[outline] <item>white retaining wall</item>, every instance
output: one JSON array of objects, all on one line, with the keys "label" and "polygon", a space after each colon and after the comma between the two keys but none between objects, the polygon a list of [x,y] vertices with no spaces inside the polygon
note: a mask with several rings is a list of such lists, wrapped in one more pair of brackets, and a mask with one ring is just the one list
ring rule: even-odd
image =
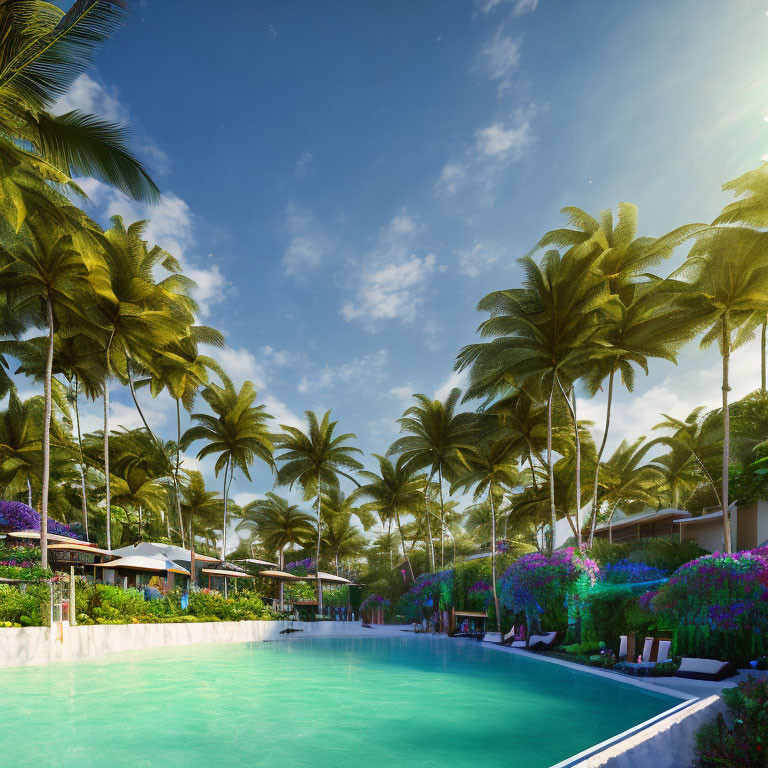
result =
[{"label": "white retaining wall", "polygon": [[[70,626],[66,623],[57,623],[52,627],[0,628],[0,668],[49,663],[54,661],[84,659],[116,652],[136,650],[153,647],[178,646],[202,643],[231,643],[278,639],[280,631],[289,626],[287,621],[241,621],[235,622],[99,625]],[[293,628],[302,629],[305,636],[362,636],[371,631],[362,629],[360,623],[323,621],[310,623],[294,622]]]}]

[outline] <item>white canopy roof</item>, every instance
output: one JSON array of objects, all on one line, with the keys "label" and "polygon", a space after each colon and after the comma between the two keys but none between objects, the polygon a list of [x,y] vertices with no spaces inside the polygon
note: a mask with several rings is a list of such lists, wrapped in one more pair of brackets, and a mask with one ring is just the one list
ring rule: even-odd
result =
[{"label": "white canopy roof", "polygon": [[[146,542],[140,542],[134,545],[130,545],[112,550],[112,553],[117,556],[133,556],[135,555],[147,557],[162,558],[175,561],[191,561],[191,555],[190,550],[169,544]],[[208,556],[195,553],[195,560],[201,562],[219,562],[218,558]]]},{"label": "white canopy roof", "polygon": [[96,564],[96,566],[111,569],[118,569],[123,568],[127,569],[157,572],[171,572],[189,576],[189,571],[172,561],[153,557],[137,556],[130,556],[117,559],[106,563]]}]

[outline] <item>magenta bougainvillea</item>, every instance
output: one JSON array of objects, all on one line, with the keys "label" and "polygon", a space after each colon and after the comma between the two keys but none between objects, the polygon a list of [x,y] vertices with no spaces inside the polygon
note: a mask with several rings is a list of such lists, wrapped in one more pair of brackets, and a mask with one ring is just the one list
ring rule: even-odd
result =
[{"label": "magenta bougainvillea", "polygon": [[501,603],[512,612],[526,612],[526,614],[543,614],[547,601],[553,599],[564,600],[568,593],[580,586],[585,588],[594,585],[599,572],[599,567],[595,561],[585,557],[573,547],[556,551],[550,556],[537,552],[530,553],[522,556],[511,565],[500,578],[498,591]]},{"label": "magenta bougainvillea", "polygon": [[656,612],[682,626],[705,627],[713,631],[726,632],[741,630],[760,632],[768,630],[768,547],[728,554],[717,553],[699,558],[681,566],[658,592],[645,598],[644,602]]},{"label": "magenta bougainvillea", "polygon": [[[0,528],[13,531],[28,530],[39,531],[41,518],[38,512],[22,502],[0,500]],[[81,537],[68,526],[49,517],[47,527],[49,533],[77,538]]]},{"label": "magenta bougainvillea", "polygon": [[409,621],[419,620],[423,617],[425,608],[429,611],[445,610],[451,605],[454,571],[450,569],[439,572],[422,575],[416,580],[410,590],[400,597],[398,604],[398,612],[404,615]]},{"label": "magenta bougainvillea", "polygon": [[379,594],[373,594],[369,596],[361,603],[359,611],[362,613],[368,609],[379,608],[385,608],[390,605],[390,601]]}]

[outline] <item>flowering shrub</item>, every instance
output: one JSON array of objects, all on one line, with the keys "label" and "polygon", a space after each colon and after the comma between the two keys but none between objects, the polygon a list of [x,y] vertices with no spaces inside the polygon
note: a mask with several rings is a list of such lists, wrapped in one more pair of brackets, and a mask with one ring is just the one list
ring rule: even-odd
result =
[{"label": "flowering shrub", "polygon": [[723,689],[722,694],[728,708],[727,718],[720,713],[715,720],[702,726],[696,737],[696,763],[703,768],[714,768],[718,766],[742,766],[749,768],[768,765],[768,680],[751,677],[734,688]]},{"label": "flowering shrub", "polygon": [[667,577],[667,572],[661,569],[639,562],[633,562],[627,559],[623,559],[615,563],[608,563],[601,568],[600,573],[600,579],[607,582],[616,583],[642,583],[658,581]]},{"label": "flowering shrub", "polygon": [[651,604],[654,610],[662,614],[667,614],[681,625],[705,626],[712,630],[727,632],[745,629],[752,631],[762,631],[768,629],[768,548],[738,552],[730,555],[717,553],[699,558],[679,568],[653,598]]},{"label": "flowering shrub", "polygon": [[516,560],[504,573],[499,581],[499,595],[501,603],[512,612],[525,612],[528,617],[539,616],[544,612],[547,602],[554,600],[562,603],[569,592],[581,587],[585,588],[594,585],[599,571],[597,564],[593,560],[583,557],[574,547],[555,551],[551,557],[538,552],[529,553]]},{"label": "flowering shrub", "polygon": [[306,575],[315,571],[315,561],[311,558],[307,558],[303,560],[296,561],[286,564],[285,569],[286,571],[295,575]]},{"label": "flowering shrub", "polygon": [[364,599],[360,606],[359,612],[362,613],[369,609],[380,608],[386,608],[390,606],[390,601],[379,594],[373,594]]},{"label": "flowering shrub", "polygon": [[699,558],[680,567],[653,597],[644,599],[656,613],[672,622],[676,627],[676,653],[711,656],[744,663],[765,650],[765,633],[768,628],[768,547],[729,554],[716,553]]},{"label": "flowering shrub", "polygon": [[[1,500],[0,505],[0,527],[11,531],[30,530],[39,531],[41,518],[39,513],[27,505],[21,502]],[[82,538],[72,528],[49,517],[47,527],[49,533],[77,538]]]},{"label": "flowering shrub", "polygon": [[425,609],[428,611],[446,610],[451,603],[453,582],[453,570],[446,570],[436,573],[423,575],[418,578],[408,592],[402,595],[398,603],[398,613],[403,614],[408,621],[419,620],[424,617]]}]

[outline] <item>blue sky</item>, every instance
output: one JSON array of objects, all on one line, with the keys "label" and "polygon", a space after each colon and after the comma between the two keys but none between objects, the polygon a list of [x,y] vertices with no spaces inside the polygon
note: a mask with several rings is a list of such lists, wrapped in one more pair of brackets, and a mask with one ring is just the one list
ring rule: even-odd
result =
[{"label": "blue sky", "polygon": [[[179,256],[198,283],[203,320],[225,331],[229,346],[218,356],[236,380],[253,379],[262,400],[281,422],[298,423],[304,409],[330,409],[366,452],[384,452],[397,433],[396,421],[414,392],[444,394],[461,379],[451,374],[456,351],[473,337],[481,317],[474,308],[483,294],[520,282],[515,259],[527,252],[544,232],[563,223],[559,208],[574,204],[594,213],[625,200],[640,206],[640,234],[659,235],[685,222],[711,220],[728,200],[719,185],[759,163],[768,149],[768,81],[764,55],[768,23],[764,2],[587,0],[437,0],[374,2],[233,2],[220,12],[197,0],[137,4],[127,25],[99,54],[94,70],[80,77],[58,109],[85,108],[134,125],[135,143],[163,190],[162,203],[149,210],[88,179],[94,215],[152,219],[148,236]],[[689,350],[678,367],[657,363],[632,396],[618,395],[615,440],[645,433],[661,410],[684,416],[694,405],[718,403],[717,358]],[[760,363],[752,346],[737,353],[734,363],[736,396],[756,388]],[[151,423],[170,438],[175,426],[170,402],[162,398],[147,404]],[[252,486],[236,477],[235,497],[242,502],[272,487],[269,472],[258,467]],[[114,422],[138,426],[127,397],[118,395],[113,410]],[[580,415],[602,425],[603,398],[580,402]],[[86,418],[98,429],[98,406]]]}]

